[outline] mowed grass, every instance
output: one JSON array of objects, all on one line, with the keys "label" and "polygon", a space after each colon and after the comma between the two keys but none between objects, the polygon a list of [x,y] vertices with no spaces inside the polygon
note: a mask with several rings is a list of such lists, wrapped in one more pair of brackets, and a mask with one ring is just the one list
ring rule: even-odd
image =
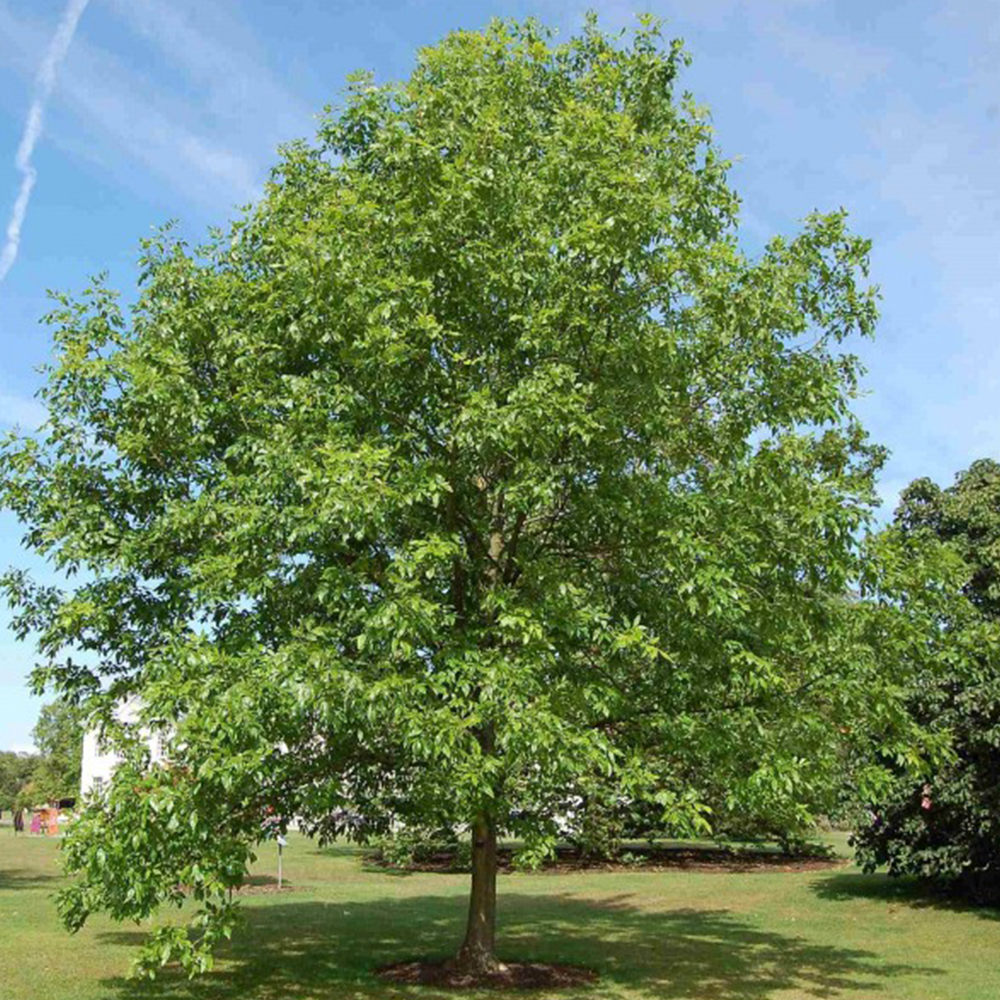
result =
[{"label": "mowed grass", "polygon": [[[583,964],[599,969],[601,982],[592,988],[532,996],[696,1000],[799,1000],[803,998],[888,998],[895,1000],[996,1000],[1000,995],[1000,912],[968,909],[923,896],[912,887],[848,868],[804,873],[606,872],[566,875],[504,875],[500,883],[500,951],[507,957]],[[60,883],[55,841],[39,838],[15,838],[7,826],[0,829],[0,997],[46,996],[47,1000],[158,998],[165,1000],[283,1000],[457,996],[430,988],[387,986],[373,978],[372,968],[400,959],[450,954],[461,936],[467,885],[465,876],[430,874],[397,875],[365,870],[358,853],[345,847],[322,850],[303,837],[293,837],[285,856],[285,874],[295,891],[254,895],[246,900],[247,923],[208,976],[192,981],[168,970],[151,986],[125,978],[143,930],[96,918],[76,937],[65,934],[58,922],[51,896]],[[275,850],[268,847],[258,862],[259,877],[275,874]]]}]

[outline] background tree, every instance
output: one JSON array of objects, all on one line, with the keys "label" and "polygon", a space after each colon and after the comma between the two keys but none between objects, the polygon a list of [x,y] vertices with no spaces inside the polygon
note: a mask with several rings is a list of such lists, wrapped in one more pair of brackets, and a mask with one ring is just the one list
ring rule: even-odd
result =
[{"label": "background tree", "polygon": [[37,756],[32,754],[3,751],[0,754],[0,810],[14,810],[20,790],[29,782],[38,762]]},{"label": "background tree", "polygon": [[83,730],[79,708],[64,700],[59,699],[42,707],[38,720],[32,731],[32,738],[38,752],[32,754],[0,752],[0,810],[29,806],[65,798],[76,798],[79,793]]},{"label": "background tree", "polygon": [[39,752],[37,764],[31,776],[36,803],[78,797],[80,789],[82,746],[84,729],[80,710],[70,702],[60,699],[42,707],[38,721],[32,731],[32,739]]},{"label": "background tree", "polygon": [[[466,935],[453,965],[474,977],[495,971],[496,843],[501,834],[521,839],[528,862],[551,850],[565,799],[600,777],[629,799],[653,801],[675,833],[708,829],[710,796],[725,795],[728,809],[807,811],[838,770],[844,738],[865,738],[870,716],[899,723],[890,739],[910,739],[900,701],[902,659],[879,660],[869,639],[892,632],[891,601],[858,611],[841,594],[861,569],[856,537],[873,507],[873,474],[882,459],[850,412],[861,368],[843,342],[874,330],[875,290],[864,286],[869,243],[848,233],[843,213],[810,216],[803,230],[751,258],[738,246],[738,208],[704,110],[675,89],[686,56],[647,19],[626,45],[588,27],[561,46],[533,21],[453,34],[422,53],[408,82],[384,86],[357,75],[342,109],[328,112],[315,146],[288,146],[261,202],[195,252],[165,234],[145,244],[139,302],[126,314],[100,281],[50,314],[58,351],[43,393],[51,415],[44,438],[9,442],[3,461],[4,499],[28,526],[27,543],[66,570],[89,573],[71,592],[37,586],[17,571],[5,579],[21,631],[37,630],[46,662],[34,676],[94,712],[127,758],[104,801],[91,804],[66,841],[65,860],[78,879],[61,899],[71,929],[98,910],[138,919],[190,892],[200,903],[193,936],[174,926],[156,932],[146,966],[176,959],[197,970],[235,918],[227,890],[241,881],[267,816],[298,817],[319,836],[376,834],[394,823],[469,828],[473,869]],[[139,695],[146,726],[176,726],[168,768],[151,768],[136,734],[112,716],[118,699]]]},{"label": "background tree", "polygon": [[948,885],[981,902],[1000,902],[1000,661],[993,635],[1000,618],[1000,463],[984,458],[958,474],[953,485],[943,490],[927,478],[915,480],[903,492],[895,516],[896,529],[906,538],[916,541],[929,535],[952,545],[968,564],[970,574],[964,589],[969,604],[951,613],[943,625],[974,653],[960,663],[948,663],[946,673],[919,674],[912,688],[909,708],[920,725],[949,738],[951,757],[924,775],[898,769],[894,783],[874,803],[868,820],[855,836],[859,858],[868,871],[885,864],[892,875],[914,875]]}]

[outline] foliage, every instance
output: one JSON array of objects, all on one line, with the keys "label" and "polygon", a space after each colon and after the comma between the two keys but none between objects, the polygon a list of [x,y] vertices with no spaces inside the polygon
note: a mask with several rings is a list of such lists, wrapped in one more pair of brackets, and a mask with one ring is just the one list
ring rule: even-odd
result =
[{"label": "foliage", "polygon": [[19,793],[30,780],[38,764],[38,756],[31,754],[0,751],[0,810],[9,810],[17,807]]},{"label": "foliage", "polygon": [[950,759],[922,776],[900,771],[884,795],[878,798],[855,838],[859,858],[869,871],[885,863],[893,875],[913,875],[951,885],[980,902],[1000,903],[1000,669],[995,628],[1000,619],[1000,463],[981,459],[957,475],[955,484],[942,490],[926,478],[914,481],[904,492],[894,520],[901,531],[912,537],[937,536],[957,548],[971,569],[964,591],[976,612],[950,616],[946,626],[974,650],[974,655],[940,676],[919,676],[911,691],[910,710],[921,725],[949,736],[952,752]]},{"label": "foliage", "polygon": [[84,733],[81,712],[77,706],[61,698],[42,707],[38,721],[32,731],[32,738],[39,751],[38,765],[31,776],[37,801],[47,802],[65,798],[75,798],[79,796],[83,737]]},{"label": "foliage", "polygon": [[[894,583],[875,579],[856,542],[874,504],[873,476],[882,459],[850,411],[861,371],[847,341],[874,331],[877,292],[866,285],[868,242],[849,234],[844,213],[811,215],[798,235],[775,238],[754,258],[738,245],[738,205],[704,110],[675,88],[687,56],[646,18],[628,43],[608,38],[590,20],[581,35],[557,46],[538,24],[499,21],[422,51],[409,81],[385,86],[354,76],[343,109],[328,111],[315,145],[289,145],[261,202],[195,252],[166,232],[144,243],[138,303],[127,313],[101,281],[51,312],[57,352],[43,395],[51,416],[42,439],[10,439],[2,457],[3,498],[27,526],[27,544],[82,581],[68,591],[37,585],[19,571],[5,578],[21,635],[37,632],[44,662],[34,676],[102,719],[106,737],[126,755],[107,804],[92,803],[67,840],[66,860],[79,878],[61,899],[71,928],[97,911],[140,920],[189,891],[202,902],[192,939],[164,930],[146,957],[203,968],[210,945],[233,925],[229,896],[270,816],[296,817],[322,838],[352,832],[342,817],[359,812],[368,836],[402,825],[472,827],[475,836],[469,952],[491,959],[495,835],[518,837],[530,862],[551,850],[567,792],[601,779],[629,801],[653,803],[666,829],[708,824],[712,801],[731,812],[806,815],[840,773],[844,741],[872,739],[898,757],[919,753],[900,695],[925,611],[903,614]],[[114,719],[115,704],[139,696],[145,725],[174,727],[169,767],[152,767],[134,731]],[[864,603],[843,597],[852,579],[867,580]],[[888,561],[901,580],[913,567]]]},{"label": "foliage", "polygon": [[[627,818],[636,804],[623,800],[613,782],[592,779],[581,790],[581,794],[569,803],[562,825],[585,858],[614,858],[618,856],[628,829]],[[661,810],[654,806],[657,816]]]},{"label": "foliage", "polygon": [[459,837],[456,831],[449,829],[433,829],[409,826],[375,838],[373,844],[379,860],[388,867],[403,869],[445,857],[452,868],[459,870],[468,870],[471,859],[468,839]]},{"label": "foliage", "polygon": [[[222,937],[229,938],[237,918],[230,891],[242,884],[245,872],[254,859],[248,823],[257,824],[260,840],[266,834],[261,809],[247,804],[245,815],[233,814],[233,802],[250,798],[243,789],[231,788],[228,796],[216,794],[226,782],[200,781],[182,770],[150,769],[127,762],[119,767],[107,794],[84,810],[75,820],[63,846],[65,867],[82,877],[59,896],[59,910],[67,927],[78,931],[91,911],[99,906],[119,921],[166,906],[181,907],[189,897],[201,906],[191,924],[192,936],[183,925],[166,925],[153,932],[137,971],[149,975],[159,966],[175,959],[193,973],[212,968],[212,948]],[[155,875],[136,858],[158,866]]]}]

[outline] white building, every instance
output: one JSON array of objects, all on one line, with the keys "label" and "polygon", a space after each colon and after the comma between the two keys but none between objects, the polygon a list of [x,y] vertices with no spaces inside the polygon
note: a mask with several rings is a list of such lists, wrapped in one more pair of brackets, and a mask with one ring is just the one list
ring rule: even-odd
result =
[{"label": "white building", "polygon": [[[102,746],[96,728],[85,731],[83,740],[80,784],[81,796],[85,797],[92,792],[100,793],[108,786],[116,769],[122,758],[118,753],[111,748]],[[142,728],[139,732],[148,745],[152,764],[162,762],[166,757],[166,745],[164,735]],[[119,721],[126,724],[138,722],[139,710],[137,701],[131,700],[122,704],[115,712]]]}]

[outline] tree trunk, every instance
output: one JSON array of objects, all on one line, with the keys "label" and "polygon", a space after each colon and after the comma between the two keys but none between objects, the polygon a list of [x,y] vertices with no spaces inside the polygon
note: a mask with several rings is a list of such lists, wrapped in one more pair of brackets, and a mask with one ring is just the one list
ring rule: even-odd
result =
[{"label": "tree trunk", "polygon": [[487,975],[503,969],[495,954],[497,849],[496,825],[492,817],[485,813],[476,818],[471,831],[472,851],[472,878],[467,928],[464,941],[456,957],[449,963],[452,967],[475,976]]}]

